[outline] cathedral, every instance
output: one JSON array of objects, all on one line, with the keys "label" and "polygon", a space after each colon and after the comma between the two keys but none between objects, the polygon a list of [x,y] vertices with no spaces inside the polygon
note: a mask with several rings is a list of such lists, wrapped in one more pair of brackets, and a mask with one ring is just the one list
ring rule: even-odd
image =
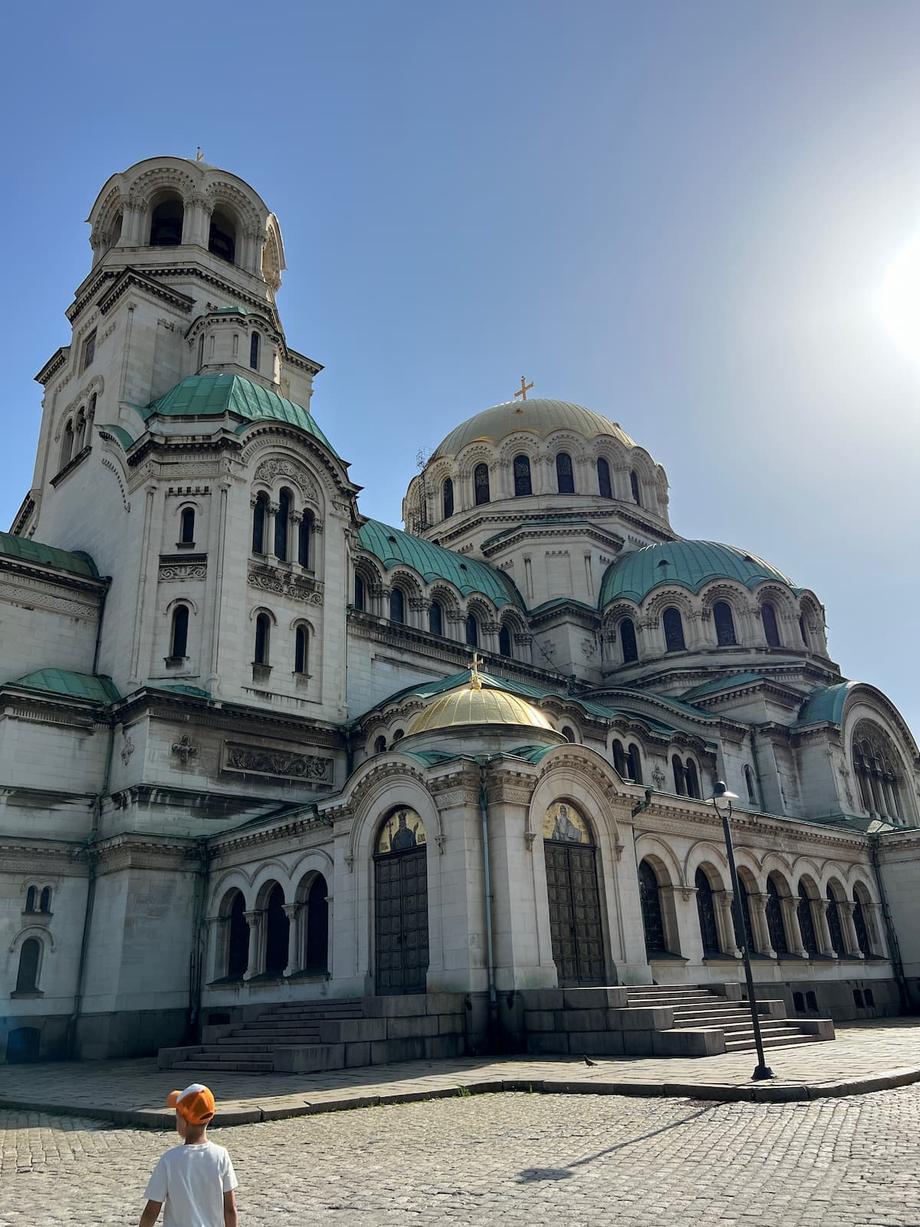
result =
[{"label": "cathedral", "polygon": [[[895,1014],[920,1007],[920,761],[914,737],[892,702],[870,683],[848,679],[830,656],[821,596],[740,546],[684,538],[672,527],[665,469],[613,419],[578,404],[520,393],[457,424],[407,484],[400,528],[365,517],[348,463],[347,421],[332,432],[310,403],[321,364],[289,345],[275,302],[286,264],[280,222],[250,184],[200,160],[156,156],[109,178],[89,212],[92,264],[65,312],[72,332],[37,374],[44,404],[33,479],[9,532],[0,532],[0,1060],[152,1055],[183,1068],[321,1069],[390,1059],[494,1050],[708,1054],[744,1046],[741,944],[749,948],[770,1043],[832,1038],[833,1022]],[[713,793],[719,780],[728,787],[740,889],[734,893]]]}]

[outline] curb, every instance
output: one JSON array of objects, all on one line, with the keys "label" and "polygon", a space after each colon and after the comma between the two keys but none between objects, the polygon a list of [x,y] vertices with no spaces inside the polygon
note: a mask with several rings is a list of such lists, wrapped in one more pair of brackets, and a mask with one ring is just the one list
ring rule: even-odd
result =
[{"label": "curb", "polygon": [[[785,1104],[828,1098],[867,1094],[920,1082],[920,1067],[899,1068],[868,1077],[815,1084],[712,1084],[623,1081],[609,1082],[519,1078],[463,1083],[448,1087],[364,1094],[277,1107],[238,1109],[221,1112],[213,1127],[221,1128],[325,1113],[490,1093],[516,1092],[525,1093],[683,1098],[719,1102],[744,1102]],[[27,1101],[0,1096],[0,1108],[4,1109],[97,1119],[141,1129],[172,1129],[174,1114],[164,1109],[119,1109],[112,1107]]]}]

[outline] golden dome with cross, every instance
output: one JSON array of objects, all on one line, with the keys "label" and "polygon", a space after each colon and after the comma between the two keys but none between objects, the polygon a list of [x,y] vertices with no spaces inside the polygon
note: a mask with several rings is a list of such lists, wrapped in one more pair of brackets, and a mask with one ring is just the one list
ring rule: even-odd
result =
[{"label": "golden dome with cross", "polygon": [[545,715],[533,704],[489,682],[484,683],[480,673],[478,656],[474,656],[468,681],[434,698],[423,710],[412,717],[406,729],[406,736],[420,733],[472,725],[493,725],[520,726],[550,730],[554,728]]}]

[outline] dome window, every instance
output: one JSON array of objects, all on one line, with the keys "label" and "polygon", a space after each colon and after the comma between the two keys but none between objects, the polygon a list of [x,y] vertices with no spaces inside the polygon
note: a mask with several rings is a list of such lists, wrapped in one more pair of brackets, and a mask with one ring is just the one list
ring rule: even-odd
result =
[{"label": "dome window", "polygon": [[507,623],[503,623],[500,628],[499,633],[499,651],[501,655],[508,657],[513,657],[511,633]]},{"label": "dome window", "polygon": [[575,492],[573,468],[571,456],[567,453],[559,452],[556,457],[557,489],[560,494],[570,494]]},{"label": "dome window", "polygon": [[619,631],[623,663],[628,664],[638,660],[638,653],[635,626],[631,618],[623,618],[619,625]]},{"label": "dome window", "polygon": [[176,195],[172,195],[160,201],[152,210],[149,245],[155,247],[168,247],[177,246],[182,243],[184,208],[181,198]]},{"label": "dome window", "polygon": [[390,620],[395,623],[402,624],[405,622],[405,601],[404,594],[401,588],[397,587],[393,587],[390,592],[389,605],[389,612]]},{"label": "dome window", "polygon": [[782,646],[775,607],[771,602],[765,602],[761,607],[761,618],[767,645],[772,648],[778,648]]},{"label": "dome window", "polygon": [[632,498],[636,505],[642,506],[641,490],[639,476],[635,470],[630,470],[630,485]]},{"label": "dome window", "polygon": [[680,611],[674,607],[668,607],[662,613],[662,623],[665,639],[666,652],[674,652],[686,650],[684,631]]},{"label": "dome window", "polygon": [[474,473],[474,500],[476,505],[482,505],[490,502],[490,481],[488,465],[484,463],[480,463],[475,466]]},{"label": "dome window", "polygon": [[514,493],[516,497],[532,495],[531,467],[529,458],[522,454],[515,457],[513,461],[514,485]]},{"label": "dome window", "polygon": [[433,600],[429,608],[428,622],[429,624],[429,633],[443,637],[443,607],[439,601]]},{"label": "dome window", "polygon": [[448,477],[444,479],[442,487],[442,494],[443,516],[446,519],[453,515],[454,511],[454,495],[452,479]]},{"label": "dome window", "polygon": [[364,611],[366,605],[365,586],[365,582],[363,578],[360,574],[356,573],[354,579],[354,607],[358,610]]},{"label": "dome window", "polygon": [[314,515],[310,510],[304,510],[298,530],[298,564],[307,569],[312,569],[313,565]]},{"label": "dome window", "polygon": [[608,499],[612,498],[612,488],[609,462],[601,456],[597,461],[598,492],[600,496]]},{"label": "dome window", "polygon": [[737,645],[737,640],[731,606],[726,601],[717,601],[712,608],[718,646],[732,646]]},{"label": "dome window", "polygon": [[251,369],[258,371],[260,362],[260,334],[255,331],[251,334],[250,343],[250,357],[249,364]]},{"label": "dome window", "polygon": [[256,498],[253,509],[252,532],[252,552],[260,554],[265,554],[265,541],[269,504],[268,495],[264,492],[260,492]]},{"label": "dome window", "polygon": [[212,214],[209,232],[208,251],[231,263],[235,261],[235,251],[236,231],[234,222],[224,210],[217,209]]},{"label": "dome window", "polygon": [[469,613],[466,620],[465,633],[465,639],[468,646],[474,647],[478,647],[479,643],[479,625],[475,613]]},{"label": "dome window", "polygon": [[291,491],[287,488],[282,488],[279,495],[278,506],[275,516],[274,535],[274,552],[277,559],[281,561],[288,561],[289,528],[293,499]]}]

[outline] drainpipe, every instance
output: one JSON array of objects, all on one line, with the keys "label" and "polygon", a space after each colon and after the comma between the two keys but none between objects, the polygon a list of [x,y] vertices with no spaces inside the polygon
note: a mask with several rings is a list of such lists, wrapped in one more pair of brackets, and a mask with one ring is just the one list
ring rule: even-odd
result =
[{"label": "drainpipe", "polygon": [[189,1028],[191,1034],[197,1038],[200,1034],[200,1022],[204,975],[204,962],[207,954],[206,907],[208,868],[208,851],[206,841],[202,840],[199,844],[200,860],[196,871],[193,927],[194,943],[191,955],[190,976],[190,1005]]},{"label": "drainpipe", "polygon": [[485,782],[485,766],[487,760],[479,759],[478,764],[480,780],[479,800],[483,857],[484,907],[486,934],[486,960],[487,970],[489,1027],[492,1038],[498,1037],[497,999],[495,979],[493,922],[493,897],[491,871],[488,803]]},{"label": "drainpipe", "polygon": [[882,913],[891,959],[892,968],[898,987],[902,1010],[905,1013],[913,1012],[899,945],[891,914],[887,896],[883,883],[879,858],[879,834],[869,834],[869,852],[880,900]]}]

